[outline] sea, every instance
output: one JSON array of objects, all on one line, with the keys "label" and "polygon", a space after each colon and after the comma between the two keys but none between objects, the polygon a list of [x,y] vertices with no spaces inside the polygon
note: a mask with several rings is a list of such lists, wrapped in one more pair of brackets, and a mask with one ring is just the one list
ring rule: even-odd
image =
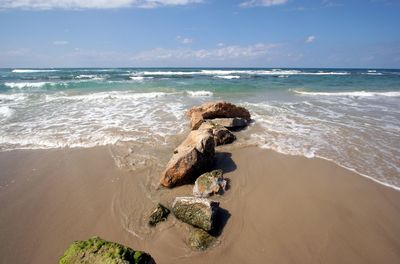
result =
[{"label": "sea", "polygon": [[[118,162],[127,166],[145,166],[147,160],[155,158],[158,149],[170,149],[180,142],[175,138],[189,132],[189,121],[185,116],[185,111],[191,107],[208,101],[223,100],[239,104],[249,109],[253,120],[239,141],[240,145],[254,145],[291,155],[301,155],[309,158],[318,157],[329,160],[388,186],[400,189],[400,70],[388,69],[231,68],[53,68],[44,69],[10,68],[0,70],[0,152],[21,149],[87,148],[98,146],[111,146]],[[136,156],[128,161],[127,156],[134,152]],[[155,151],[148,151],[142,146],[150,146]]]}]

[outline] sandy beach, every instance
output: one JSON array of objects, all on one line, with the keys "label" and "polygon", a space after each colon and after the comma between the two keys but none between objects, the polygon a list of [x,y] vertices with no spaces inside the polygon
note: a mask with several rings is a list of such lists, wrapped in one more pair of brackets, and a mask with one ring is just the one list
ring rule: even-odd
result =
[{"label": "sandy beach", "polygon": [[219,216],[222,231],[215,247],[205,252],[192,252],[185,244],[188,234],[188,226],[176,220],[173,216],[153,229],[147,226],[147,216],[156,202],[161,201],[169,206],[175,196],[191,194],[192,186],[188,185],[172,189],[157,189],[160,173],[164,164],[150,166],[136,171],[132,171],[116,168],[108,147],[47,150],[8,151],[0,153],[0,209],[0,263],[56,263],[66,248],[72,241],[86,239],[95,235],[150,253],[158,263],[400,263],[400,192],[377,183],[322,159],[282,155],[273,151],[252,147],[218,147],[216,167],[224,170],[230,186],[223,196],[213,196],[224,210]]}]

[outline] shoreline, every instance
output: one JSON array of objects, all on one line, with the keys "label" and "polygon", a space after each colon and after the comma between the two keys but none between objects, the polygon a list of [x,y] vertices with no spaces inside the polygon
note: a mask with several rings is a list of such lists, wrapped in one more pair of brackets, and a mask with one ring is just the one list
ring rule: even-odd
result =
[{"label": "shoreline", "polygon": [[[217,148],[217,168],[223,168],[231,186],[223,196],[213,196],[229,214],[217,246],[205,252],[190,252],[185,244],[187,227],[171,217],[152,230],[146,226],[147,214],[157,200],[169,204],[173,197],[191,193],[192,185],[178,187],[171,190],[155,188],[164,164],[151,166],[137,171],[129,171],[117,168],[107,147],[46,150],[18,150],[0,153],[0,165],[4,172],[0,177],[0,203],[4,215],[0,218],[1,262],[25,263],[29,262],[54,263],[72,241],[89,238],[96,235],[150,253],[158,263],[200,263],[206,259],[210,263],[235,261],[256,262],[270,260],[281,263],[314,263],[325,259],[324,263],[336,263],[346,260],[353,263],[381,261],[395,263],[400,260],[400,225],[397,221],[400,217],[400,193],[395,189],[379,184],[372,179],[350,171],[328,160],[281,154],[275,151],[252,146],[243,148],[234,144]],[[331,241],[323,251],[320,246],[324,239]],[[251,253],[246,259],[243,252]],[[4,185],[13,180],[13,184]],[[128,232],[137,233],[137,237]]]}]

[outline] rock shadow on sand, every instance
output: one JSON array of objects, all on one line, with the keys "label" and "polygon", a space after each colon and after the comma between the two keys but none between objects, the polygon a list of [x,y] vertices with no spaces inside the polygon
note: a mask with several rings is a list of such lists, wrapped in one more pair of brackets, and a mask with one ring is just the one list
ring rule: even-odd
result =
[{"label": "rock shadow on sand", "polygon": [[237,167],[235,163],[232,159],[232,154],[228,152],[216,152],[215,155],[215,162],[213,168],[214,169],[222,169],[224,173],[225,173],[231,172],[237,169]]},{"label": "rock shadow on sand", "polygon": [[215,237],[219,237],[221,235],[224,228],[228,221],[231,216],[231,215],[228,210],[227,210],[220,207],[219,208],[214,217],[215,223],[213,228],[210,232],[210,236],[211,235]]}]

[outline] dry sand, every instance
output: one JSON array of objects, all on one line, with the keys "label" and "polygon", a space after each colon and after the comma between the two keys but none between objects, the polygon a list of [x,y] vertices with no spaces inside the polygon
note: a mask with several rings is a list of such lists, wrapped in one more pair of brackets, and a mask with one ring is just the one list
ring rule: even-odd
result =
[{"label": "dry sand", "polygon": [[225,170],[225,176],[230,179],[230,188],[223,196],[214,197],[224,209],[219,217],[224,226],[217,246],[205,252],[192,252],[184,245],[189,228],[172,217],[152,230],[146,225],[146,217],[155,202],[160,200],[168,205],[176,195],[190,195],[191,186],[185,186],[169,190],[156,188],[160,172],[164,164],[154,164],[145,169],[133,172],[117,169],[107,147],[102,148],[0,152],[0,263],[55,263],[68,245],[75,240],[85,239],[97,235],[105,239],[122,243],[133,248],[148,251],[158,263],[375,263],[400,263],[400,192],[381,185],[325,160],[281,155],[277,153],[252,147],[238,149],[222,148],[217,156],[217,166]]}]

